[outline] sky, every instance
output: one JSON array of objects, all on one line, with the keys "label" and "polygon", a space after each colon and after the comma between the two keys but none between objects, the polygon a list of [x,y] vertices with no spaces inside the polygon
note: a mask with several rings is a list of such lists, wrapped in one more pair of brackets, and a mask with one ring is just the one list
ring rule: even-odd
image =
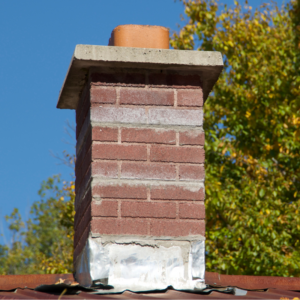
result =
[{"label": "sky", "polygon": [[[37,192],[42,181],[55,174],[60,174],[64,180],[71,180],[73,171],[59,162],[55,155],[60,155],[65,150],[74,154],[75,139],[72,131],[69,137],[65,132],[68,122],[75,127],[75,112],[71,110],[60,110],[56,108],[59,93],[69,65],[76,44],[107,45],[111,32],[116,26],[124,24],[158,25],[167,27],[172,31],[177,30],[181,14],[184,14],[184,7],[180,1],[168,0],[88,0],[84,1],[74,0],[31,0],[27,1],[13,0],[0,0],[0,102],[1,106],[0,115],[0,221],[0,244],[9,242],[9,236],[4,216],[10,214],[14,207],[18,208],[24,219],[28,218],[31,204],[35,201],[40,200]],[[249,4],[254,8],[260,4],[261,0],[248,0]],[[233,0],[219,1],[231,5]],[[277,0],[278,5],[283,1]]]}]

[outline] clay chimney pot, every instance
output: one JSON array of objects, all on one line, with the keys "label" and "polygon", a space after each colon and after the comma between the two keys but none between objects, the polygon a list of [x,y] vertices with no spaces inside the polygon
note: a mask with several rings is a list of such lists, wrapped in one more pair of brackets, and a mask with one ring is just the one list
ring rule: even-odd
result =
[{"label": "clay chimney pot", "polygon": [[112,46],[130,47],[143,48],[169,49],[169,31],[167,28],[160,26],[138,25],[118,25],[112,32],[111,37],[109,40],[109,45]]}]

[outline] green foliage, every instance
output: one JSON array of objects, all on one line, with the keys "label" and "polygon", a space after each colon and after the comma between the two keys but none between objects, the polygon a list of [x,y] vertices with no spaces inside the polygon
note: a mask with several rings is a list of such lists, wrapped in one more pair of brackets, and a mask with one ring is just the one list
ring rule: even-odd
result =
[{"label": "green foliage", "polygon": [[296,49],[297,47],[300,51],[300,0],[292,0],[290,5],[290,9],[289,11],[292,22],[292,26],[294,31],[295,37],[295,41]]},{"label": "green foliage", "polygon": [[206,170],[206,202],[207,270],[230,274],[290,276],[300,276],[300,216],[298,211],[300,203],[300,126],[299,25],[299,1],[293,1],[280,9],[274,4],[264,4],[254,12],[247,2],[243,6],[236,1],[233,8],[222,6],[213,0],[199,0],[191,1],[183,0],[188,21],[171,39],[171,45],[176,49],[191,49],[220,51],[224,57],[225,69],[205,104]]},{"label": "green foliage", "polygon": [[30,274],[53,273],[72,273],[73,245],[73,241],[74,205],[75,195],[73,182],[61,182],[60,176],[53,176],[42,183],[39,193],[41,200],[34,203],[31,208],[30,217],[26,224],[22,221],[21,216],[16,207],[10,216],[6,216],[12,236],[11,247],[0,245],[0,274]]}]

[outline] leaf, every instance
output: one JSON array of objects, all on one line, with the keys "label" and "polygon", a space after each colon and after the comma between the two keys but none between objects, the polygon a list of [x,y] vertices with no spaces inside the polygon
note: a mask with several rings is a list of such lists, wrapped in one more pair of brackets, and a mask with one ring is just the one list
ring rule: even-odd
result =
[{"label": "leaf", "polygon": [[265,190],[264,189],[260,189],[259,194],[259,195],[261,198],[264,197],[265,193]]},{"label": "leaf", "polygon": [[[250,12],[251,7],[243,9],[237,0],[231,8],[216,1],[207,1],[184,1],[185,7],[189,7],[189,13],[186,20],[192,27],[197,24],[198,31],[188,32],[181,26],[181,35],[194,35],[193,40],[189,37],[187,43],[177,35],[171,39],[171,45],[178,45],[177,49],[198,49],[202,51],[220,51],[224,60],[224,68],[213,90],[208,97],[204,106],[205,154],[206,176],[205,180],[206,200],[206,247],[209,252],[206,258],[208,263],[207,270],[224,274],[233,274],[300,277],[300,263],[299,240],[291,237],[300,236],[300,219],[297,212],[300,202],[297,192],[300,188],[300,82],[299,78],[300,62],[300,36],[298,28],[300,17],[298,1],[288,1],[288,5],[278,7],[276,3],[263,2],[264,8]],[[214,17],[209,19],[206,14],[210,14]],[[242,242],[238,239],[243,235]]]},{"label": "leaf", "polygon": [[14,209],[11,215],[7,216],[7,220],[10,224],[10,229],[14,237],[13,245],[10,248],[0,245],[0,274],[35,274],[46,273],[53,274],[70,273],[73,269],[73,264],[74,208],[75,193],[73,188],[74,182],[66,182],[62,183],[59,176],[53,176],[42,183],[39,193],[42,199],[32,204],[30,218],[26,223],[22,221],[21,217],[17,209]]}]

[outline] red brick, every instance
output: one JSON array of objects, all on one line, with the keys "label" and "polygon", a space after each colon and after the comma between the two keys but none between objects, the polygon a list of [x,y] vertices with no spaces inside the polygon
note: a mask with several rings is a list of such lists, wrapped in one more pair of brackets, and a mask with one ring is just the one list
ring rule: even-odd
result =
[{"label": "red brick", "polygon": [[146,235],[148,232],[148,222],[145,220],[139,220],[133,219],[135,220],[125,219],[120,220],[118,219],[96,218],[92,220],[91,225],[91,229],[92,233],[103,234],[127,234]]},{"label": "red brick", "polygon": [[201,89],[196,89],[192,90],[178,90],[177,95],[177,105],[180,106],[193,106],[198,107],[203,106],[203,94]]},{"label": "red brick", "polygon": [[151,220],[150,225],[150,234],[154,236],[178,236],[201,235],[205,236],[205,223],[203,220],[199,221],[189,221],[181,220],[177,221],[173,220],[165,220],[167,221],[159,220]]},{"label": "red brick", "polygon": [[122,185],[98,185],[94,186],[92,192],[93,196],[100,196],[101,198],[130,199],[147,199],[147,188],[144,186],[132,186],[124,184]]},{"label": "red brick", "polygon": [[151,89],[121,89],[120,92],[120,104],[144,105],[163,105],[165,106],[174,105],[174,92],[171,90],[154,90],[150,88]]},{"label": "red brick", "polygon": [[95,233],[100,234],[120,234],[119,223],[117,219],[104,219],[94,218],[91,223],[91,232],[95,234]]},{"label": "red brick", "polygon": [[145,220],[138,220],[134,219],[134,220],[127,219],[123,219],[119,221],[120,233],[121,234],[129,234],[146,235],[148,232],[148,222]]},{"label": "red brick", "polygon": [[201,80],[199,75],[191,74],[182,75],[180,74],[170,74],[170,75],[172,79],[172,84],[173,86],[177,86],[181,88],[201,88]]},{"label": "red brick", "polygon": [[76,124],[78,124],[78,121],[84,109],[85,102],[87,99],[89,103],[89,91],[90,89],[88,84],[85,84],[85,85],[80,96],[76,109]]},{"label": "red brick", "polygon": [[107,103],[112,104],[116,103],[116,90],[115,88],[96,86],[91,86],[90,94],[91,92],[90,99],[91,103]]},{"label": "red brick", "polygon": [[203,180],[205,176],[205,173],[204,166],[186,165],[180,165],[179,168],[179,179],[182,180]]},{"label": "red brick", "polygon": [[98,106],[92,108],[91,113],[91,122],[109,123],[113,124],[118,123],[122,123],[133,124],[131,123],[140,124],[147,124],[147,116],[146,111],[144,106],[127,107],[121,106]]},{"label": "red brick", "polygon": [[163,108],[152,107],[148,109],[148,124],[157,125],[155,124],[168,125],[191,126],[202,126],[203,122],[203,113],[202,109],[181,109],[167,108],[165,107]]},{"label": "red brick", "polygon": [[93,127],[92,130],[92,140],[95,141],[102,141],[113,142],[117,142],[118,140],[118,128],[100,127]]},{"label": "red brick", "polygon": [[102,216],[107,217],[117,217],[118,215],[118,202],[116,201],[105,201],[101,200],[103,201],[92,201],[92,216],[94,217],[98,217]]},{"label": "red brick", "polygon": [[169,186],[152,186],[150,191],[151,195],[151,199],[158,200],[204,200],[204,192],[203,188],[194,187],[190,187],[174,186],[175,185]]},{"label": "red brick", "polygon": [[81,181],[77,180],[77,178],[76,177],[75,184],[75,191],[76,195],[79,195],[84,192],[87,187],[89,182],[91,178],[91,168],[89,168],[87,172],[78,179],[82,178],[81,179]]},{"label": "red brick", "polygon": [[91,206],[89,205],[80,221],[77,225],[74,235],[74,244],[77,244],[81,236],[85,229],[88,225],[91,220]]},{"label": "red brick", "polygon": [[176,142],[176,132],[172,130],[156,129],[141,129],[127,128],[123,128],[121,132],[121,138],[122,142],[126,142],[147,143],[170,144],[175,144]]},{"label": "red brick", "polygon": [[194,74],[188,74],[184,75],[176,74],[152,73],[150,73],[148,79],[149,77],[149,85],[152,86],[164,86],[168,87],[187,88],[201,88],[201,80],[199,76]]},{"label": "red brick", "polygon": [[76,160],[75,165],[75,170],[76,180],[77,184],[80,184],[81,180],[84,176],[88,169],[91,163],[91,150],[89,150],[85,153],[84,157],[83,155],[84,153],[82,151]]},{"label": "red brick", "polygon": [[118,178],[118,166],[117,162],[112,162],[104,161],[106,162],[101,161],[103,162],[93,162],[92,165],[92,176],[98,176],[108,178]]},{"label": "red brick", "polygon": [[90,166],[91,162],[91,149],[89,149],[85,155],[84,157],[83,155],[78,158],[75,163],[75,171],[76,179],[80,177],[83,178]]},{"label": "red brick", "polygon": [[[81,170],[82,176],[84,176],[91,163],[92,159],[91,161],[91,153],[92,155],[91,151],[92,151],[91,147],[90,147],[87,152],[83,159],[81,166]],[[80,160],[78,163],[80,164]]]},{"label": "red brick", "polygon": [[[90,88],[89,84],[85,84],[85,85],[80,96],[77,106],[76,111],[76,122],[78,125],[78,121],[84,109],[86,104],[89,103],[90,97]],[[88,106],[89,108],[89,105]]]},{"label": "red brick", "polygon": [[78,198],[79,199],[83,198],[86,193],[90,187],[91,185],[91,169],[89,169],[81,182],[81,183],[76,185],[76,180],[75,183],[75,191],[76,197],[75,195],[75,200],[76,202]]},{"label": "red brick", "polygon": [[76,125],[76,138],[78,139],[80,135],[81,131],[84,126],[84,123],[86,119],[89,119],[89,108],[88,106],[86,113],[85,111],[81,113],[81,116],[77,124]]},{"label": "red brick", "polygon": [[170,78],[167,74],[161,73],[152,73],[148,75],[149,84],[151,85],[158,86],[172,86]]},{"label": "red brick", "polygon": [[79,170],[80,174],[77,173],[79,172],[76,172],[76,179],[77,179],[77,175],[79,175],[78,177],[79,177],[77,183],[78,184],[80,185],[81,183],[81,181],[85,176],[90,167],[91,163],[91,149],[89,149],[89,150],[85,156],[83,161],[81,165]]},{"label": "red brick", "polygon": [[[85,136],[82,141],[79,153],[77,153],[76,161],[76,165],[77,164],[81,165],[84,158],[89,150],[92,143],[92,135],[91,130],[88,130],[87,134]],[[79,142],[77,139],[77,143]]]},{"label": "red brick", "polygon": [[89,189],[89,190],[85,195],[79,205],[80,206],[75,208],[76,211],[74,219],[74,228],[76,229],[78,225],[82,219],[85,213],[91,202],[92,197],[91,193],[91,189]]},{"label": "red brick", "polygon": [[76,245],[74,241],[74,255],[73,253],[74,260],[74,262],[79,254],[80,254],[84,247],[89,236],[90,232],[90,224],[88,224],[88,225],[85,229],[78,242],[77,241]]},{"label": "red brick", "polygon": [[174,203],[168,203],[146,202],[140,202],[129,201],[125,202],[122,202],[121,207],[121,215],[122,217],[145,218],[158,218],[175,219],[176,217],[176,204]]},{"label": "red brick", "polygon": [[76,109],[76,138],[78,138],[85,120],[87,118],[90,107],[90,95],[88,86],[86,86],[80,100],[78,105]]},{"label": "red brick", "polygon": [[152,179],[175,180],[176,178],[176,169],[174,165],[161,164],[151,163],[153,164],[145,163],[132,163],[124,162],[122,163],[121,174],[121,178],[140,179]]},{"label": "red brick", "polygon": [[90,221],[91,219],[91,204],[89,204],[87,208],[83,214],[81,219],[77,225],[78,225],[77,229],[79,228],[83,230],[84,230]]},{"label": "red brick", "polygon": [[193,203],[180,203],[179,206],[179,218],[184,219],[205,219],[205,208],[204,203],[195,204]]},{"label": "red brick", "polygon": [[205,140],[205,136],[204,132],[194,131],[188,131],[184,132],[180,132],[179,135],[179,144],[182,145],[204,145]]},{"label": "red brick", "polygon": [[145,86],[145,74],[141,73],[130,73],[127,71],[123,73],[95,73],[91,74],[91,78],[92,84],[97,85],[102,85],[123,86]]},{"label": "red brick", "polygon": [[92,149],[92,158],[95,159],[113,159],[130,160],[143,161],[147,160],[147,150],[146,145],[130,145],[108,144],[93,144]]},{"label": "red brick", "polygon": [[76,195],[75,202],[75,208],[76,214],[78,210],[79,210],[82,203],[86,203],[86,206],[82,206],[83,210],[84,211],[91,201],[92,197],[91,190],[90,187],[84,195],[83,195],[82,199],[77,196],[79,195]]},{"label": "red brick", "polygon": [[165,162],[171,162],[194,163],[203,163],[205,158],[204,155],[204,149],[192,147],[178,147],[156,146],[151,146],[150,155],[150,160],[152,161]]},{"label": "red brick", "polygon": [[88,131],[83,141],[80,151],[77,156],[76,159],[75,166],[75,170],[76,180],[77,184],[80,184],[81,180],[84,176],[84,174],[87,170],[90,165],[91,159],[91,153],[90,149],[91,143],[91,131]]},{"label": "red brick", "polygon": [[81,183],[82,177],[79,175],[77,175],[75,179],[75,194],[78,195],[78,191],[81,185]]}]

